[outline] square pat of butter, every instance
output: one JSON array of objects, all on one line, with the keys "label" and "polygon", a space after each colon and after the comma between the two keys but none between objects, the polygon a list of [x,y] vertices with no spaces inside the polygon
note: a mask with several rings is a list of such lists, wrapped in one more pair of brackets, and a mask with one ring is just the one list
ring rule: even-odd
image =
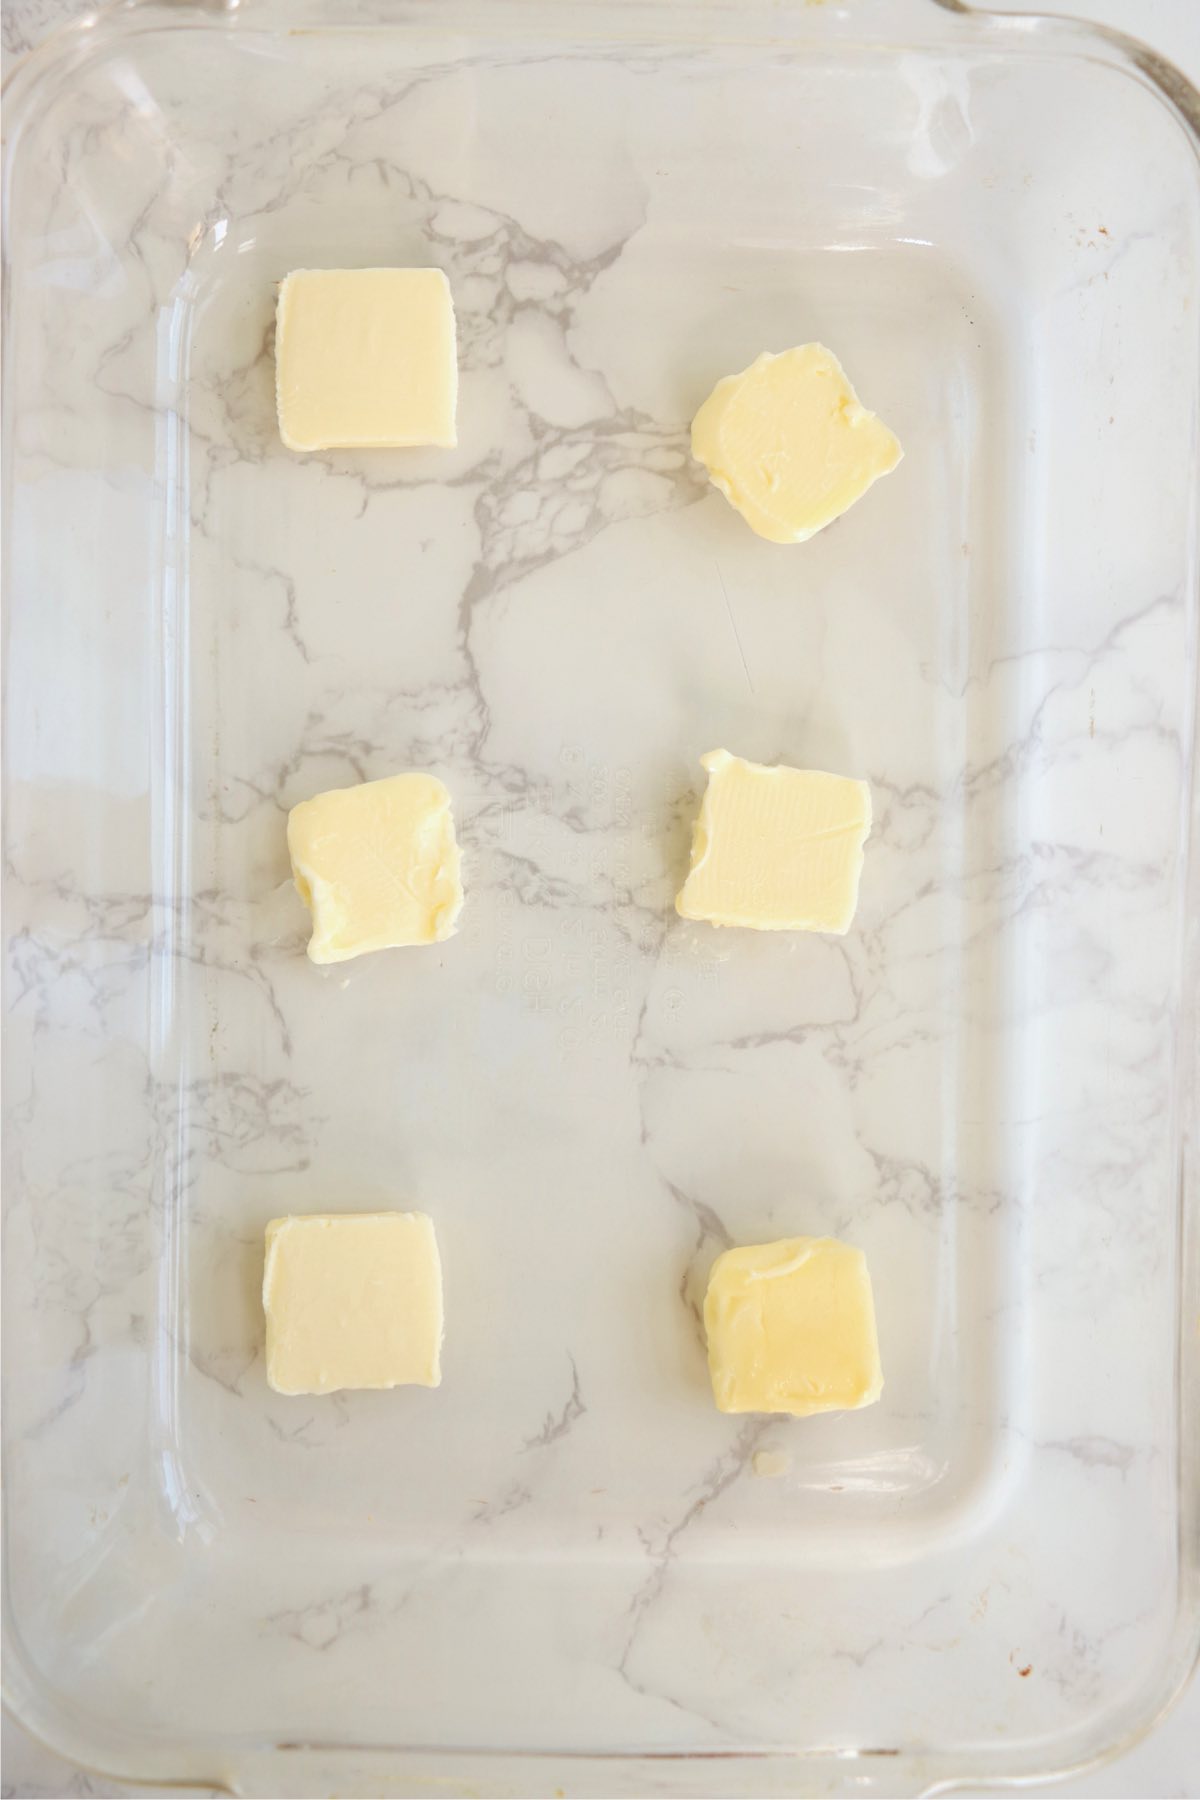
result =
[{"label": "square pat of butter", "polygon": [[440,1260],[432,1220],[422,1213],[387,1213],[291,1216],[273,1220],[267,1225],[263,1294],[266,1328],[267,1380],[274,1390],[287,1395],[324,1394],[343,1389],[378,1389],[407,1384],[439,1386],[443,1314]]},{"label": "square pat of butter", "polygon": [[862,1251],[834,1239],[796,1238],[731,1249],[717,1258],[710,1275],[704,1310],[711,1380],[717,1407],[724,1412],[788,1413],[799,1416],[869,1405],[878,1399],[883,1386],[870,1278]]},{"label": "square pat of butter", "polygon": [[861,403],[836,357],[821,344],[810,343],[776,354],[764,353],[748,369],[720,381],[696,416],[692,430],[693,455],[706,467],[712,481],[759,535],[778,543],[802,543],[846,511],[879,477],[891,471],[903,456],[895,434]]},{"label": "square pat of butter", "polygon": [[431,268],[380,268],[352,270],[322,269],[300,270],[285,277],[278,296],[275,351],[278,418],[283,443],[296,452],[341,447],[454,446],[456,439],[457,362],[455,320],[449,284],[443,270]]},{"label": "square pat of butter", "polygon": [[717,749],[700,759],[710,778],[694,828],[690,871],[675,903],[680,916],[713,924],[768,930],[809,930],[844,935],[855,914],[865,841],[873,818],[867,782],[822,772],[758,765]]},{"label": "square pat of butter", "polygon": [[459,856],[448,791],[437,777],[416,771],[323,793],[294,807],[288,816],[287,837],[295,885],[313,914],[308,956],[318,964],[336,963],[377,949],[441,942],[453,934],[463,898]]}]

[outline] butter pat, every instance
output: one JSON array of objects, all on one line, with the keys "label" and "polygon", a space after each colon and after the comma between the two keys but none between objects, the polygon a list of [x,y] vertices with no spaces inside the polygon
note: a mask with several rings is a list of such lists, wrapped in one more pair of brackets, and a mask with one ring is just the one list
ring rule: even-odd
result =
[{"label": "butter pat", "polygon": [[775,930],[808,930],[845,934],[855,914],[865,841],[871,828],[871,796],[866,782],[825,773],[759,765],[716,749],[700,759],[710,778],[694,829],[690,871],[675,904],[680,916],[719,925]]},{"label": "butter pat", "polygon": [[439,1386],[443,1314],[440,1260],[432,1221],[423,1213],[392,1213],[294,1216],[275,1219],[267,1226],[263,1295],[266,1324],[267,1380],[282,1395],[324,1394],[343,1389],[378,1389],[407,1384]]},{"label": "butter pat", "polygon": [[288,816],[287,837],[295,885],[312,914],[313,927],[308,956],[319,965],[340,962],[378,949],[440,942],[452,935],[462,903],[459,854],[447,789],[437,778],[423,773],[407,773],[321,794],[294,807]]},{"label": "butter pat", "polygon": [[299,270],[287,276],[280,287],[277,309],[276,340],[277,405],[281,436],[286,447],[300,452],[337,447],[453,446],[456,442],[457,364],[455,322],[449,284],[441,269],[384,268],[359,270]]},{"label": "butter pat", "polygon": [[719,1256],[710,1275],[704,1311],[712,1385],[717,1407],[724,1412],[786,1413],[801,1416],[832,1410],[861,1408],[878,1400],[883,1387],[870,1278],[862,1251],[833,1239],[793,1238],[769,1244],[735,1248]]},{"label": "butter pat", "polygon": [[808,344],[777,354],[764,353],[748,369],[720,381],[693,420],[692,451],[718,488],[758,534],[778,544],[803,542],[843,513],[881,476],[893,470],[903,454],[897,438],[875,415],[864,409],[837,359],[820,344]]}]

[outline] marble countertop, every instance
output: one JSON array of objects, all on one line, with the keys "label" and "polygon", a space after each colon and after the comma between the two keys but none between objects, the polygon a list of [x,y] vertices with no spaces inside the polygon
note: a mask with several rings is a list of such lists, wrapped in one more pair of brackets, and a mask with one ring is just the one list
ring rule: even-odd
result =
[{"label": "marble countertop", "polygon": [[[1168,1718],[1135,1749],[1086,1778],[1026,1792],[1103,1796],[1200,1796],[1200,1773],[1194,1748],[1200,1740],[1200,1680],[1193,1679],[1187,1692]],[[1200,81],[1200,10],[1185,0],[1061,0],[1056,10],[1103,21],[1138,34]],[[10,1721],[5,1726],[3,1746],[3,1794],[16,1796],[111,1795],[165,1791],[147,1787],[123,1787],[84,1772],[44,1749]],[[65,21],[89,9],[79,0],[9,0],[3,19],[4,52],[9,64]],[[577,1376],[564,1416],[579,1402]]]}]

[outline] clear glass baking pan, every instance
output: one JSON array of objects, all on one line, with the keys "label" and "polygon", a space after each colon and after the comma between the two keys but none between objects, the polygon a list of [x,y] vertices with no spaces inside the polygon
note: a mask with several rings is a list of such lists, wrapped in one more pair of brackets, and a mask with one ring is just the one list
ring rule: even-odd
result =
[{"label": "clear glass baking pan", "polygon": [[[5,1681],[16,1714],[69,1755],[123,1777],[207,1781],[248,1793],[897,1793],[1034,1775],[1103,1756],[1146,1728],[1182,1682],[1198,1647],[1195,884],[1199,211],[1196,96],[1168,69],[1101,31],[899,0],[849,6],[246,1],[234,9],[125,5],[54,40],[17,71],[7,99],[6,588]],[[297,264],[439,263],[460,311],[459,450],[291,456],[274,425],[273,285]],[[263,1224],[278,1212],[415,1205],[437,1218],[449,1311],[443,1388],[303,1401],[267,1390],[259,1300]],[[877,803],[857,925],[846,940],[714,932],[673,915],[705,749],[867,775]],[[727,1242],[831,1231],[864,1246],[874,1275],[887,1389],[872,1410],[797,1422],[721,1417],[709,1398],[697,1307],[711,1259]],[[756,540],[688,460],[687,421],[718,375],[810,337],[829,343],[908,454],[844,521],[792,552]],[[469,888],[461,935],[443,947],[315,969],[285,853],[285,810],[319,788],[411,767],[434,769],[453,789]]]}]

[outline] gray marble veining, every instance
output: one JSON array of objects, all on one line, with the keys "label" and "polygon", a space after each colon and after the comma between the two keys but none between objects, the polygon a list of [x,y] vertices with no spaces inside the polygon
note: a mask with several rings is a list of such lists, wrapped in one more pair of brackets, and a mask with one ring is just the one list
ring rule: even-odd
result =
[{"label": "gray marble veining", "polygon": [[[1182,837],[1194,711],[1194,606],[1182,461],[1138,459],[1140,408],[1172,451],[1188,444],[1196,382],[1180,302],[1198,250],[1181,174],[1146,229],[1144,168],[1120,160],[1130,135],[1170,162],[1132,93],[1103,133],[1081,110],[1071,216],[992,149],[1027,101],[1015,76],[989,86],[968,50],[868,75],[882,127],[860,143],[806,59],[716,52],[441,40],[175,23],[147,8],[137,36],[110,21],[66,84],[30,102],[14,195],[14,322],[29,350],[13,375],[8,911],[10,1320],[28,1374],[6,1394],[11,1526],[27,1548],[9,1584],[39,1706],[107,1766],[269,1783],[249,1743],[732,1754],[837,1748],[987,1745],[1003,1763],[997,1684],[1019,1695],[1019,1743],[1085,1743],[1094,1714],[1121,1715],[1130,1666],[1164,1663],[1174,1579],[1172,1369]],[[460,445],[457,451],[289,456],[274,429],[273,285],[290,266],[387,258],[445,266],[461,321]],[[261,1360],[261,1227],[278,1211],[415,1204],[435,1215],[446,1268],[448,1337],[440,1392],[287,1401],[266,1389]],[[794,1424],[721,1418],[708,1398],[698,1307],[711,1258],[727,1243],[811,1229],[861,1242],[874,1272],[887,1386],[876,1409]],[[715,932],[674,916],[704,751],[716,747],[866,776],[877,802],[858,919],[844,941]],[[689,461],[686,422],[713,380],[763,346],[826,336],[907,448],[900,472],[796,552],[756,541]],[[433,768],[453,791],[468,900],[449,944],[314,970],[283,843],[286,809],[319,788],[408,767]],[[845,179],[813,187],[804,145],[835,132]],[[769,1442],[790,1464],[764,1481],[752,1459]],[[1114,313],[1174,322],[1133,338]],[[749,104],[765,123],[749,147],[737,135]],[[972,225],[963,193],[995,195]]]}]

